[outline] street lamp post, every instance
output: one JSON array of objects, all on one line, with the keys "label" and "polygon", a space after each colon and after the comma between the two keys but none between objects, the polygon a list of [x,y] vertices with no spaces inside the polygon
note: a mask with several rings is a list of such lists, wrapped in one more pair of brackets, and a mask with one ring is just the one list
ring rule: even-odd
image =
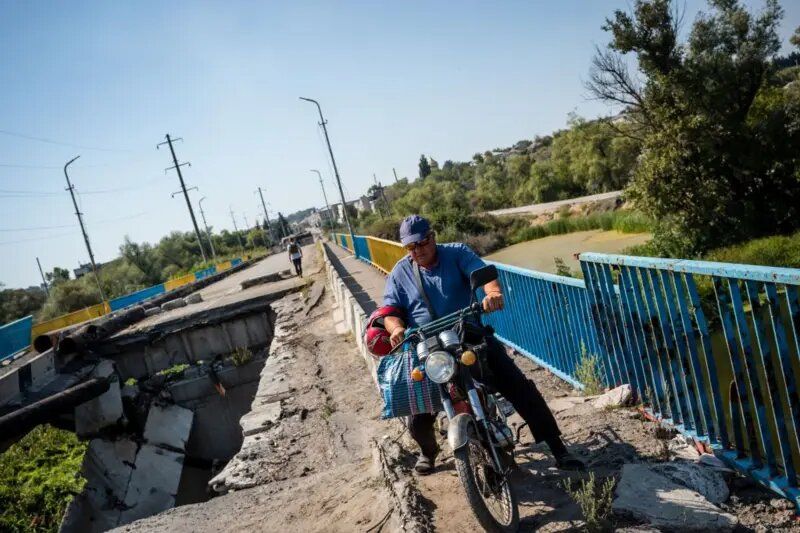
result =
[{"label": "street lamp post", "polygon": [[325,201],[327,211],[328,215],[329,224],[333,233],[334,231],[332,214],[327,198],[322,177],[320,171],[316,169],[312,169],[309,171],[314,172],[318,175],[323,194]]},{"label": "street lamp post", "polygon": [[67,189],[70,193],[85,243],[90,260],[94,277],[101,297],[101,301],[105,302],[106,298],[101,285],[97,271],[96,263],[94,257],[91,247],[88,235],[83,222],[82,214],[79,209],[75,198],[74,187],[70,181],[67,169],[72,163],[80,157],[79,155],[67,162],[64,167],[64,172],[66,180],[68,186]]},{"label": "street lamp post", "polygon": [[310,98],[300,97],[300,99],[315,104],[318,110],[320,118],[320,125],[322,126],[327,146],[331,159],[342,203],[344,216],[353,245],[355,247],[354,233],[347,212],[347,205],[343,191],[340,177],[331,146],[326,126],[327,122],[326,122],[322,113],[320,104],[315,100]]}]

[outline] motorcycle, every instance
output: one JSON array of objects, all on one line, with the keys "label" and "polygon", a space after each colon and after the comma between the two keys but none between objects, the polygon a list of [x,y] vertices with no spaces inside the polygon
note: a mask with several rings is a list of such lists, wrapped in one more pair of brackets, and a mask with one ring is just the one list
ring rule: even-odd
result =
[{"label": "motorcycle", "polygon": [[453,452],[456,469],[471,509],[482,526],[488,531],[510,532],[518,530],[519,522],[518,500],[508,478],[513,464],[514,436],[506,420],[514,410],[511,404],[474,377],[473,373],[480,375],[488,350],[486,339],[494,332],[491,328],[480,323],[480,316],[483,311],[477,300],[477,289],[498,278],[497,269],[491,264],[471,272],[470,281],[472,298],[469,306],[409,331],[400,347],[408,341],[414,342],[420,365],[412,371],[412,380],[422,381],[425,376],[438,385],[443,407],[448,419],[447,440]]}]

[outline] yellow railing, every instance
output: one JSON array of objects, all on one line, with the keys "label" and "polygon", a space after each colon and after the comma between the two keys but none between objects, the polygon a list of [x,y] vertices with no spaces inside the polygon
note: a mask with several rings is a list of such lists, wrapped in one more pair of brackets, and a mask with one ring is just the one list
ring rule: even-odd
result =
[{"label": "yellow railing", "polygon": [[366,239],[370,254],[371,262],[377,268],[388,274],[399,260],[406,255],[406,251],[399,243],[375,237],[367,236]]},{"label": "yellow railing", "polygon": [[76,324],[102,316],[110,312],[110,310],[107,303],[102,303],[63,315],[47,321],[39,323],[33,326],[31,332],[31,338],[34,339],[38,336],[47,332],[61,329]]},{"label": "yellow railing", "polygon": [[[108,303],[102,303],[63,315],[34,325],[31,330],[31,340],[44,333],[57,330],[108,314],[110,310]],[[186,285],[197,280],[195,273],[191,273],[169,280],[164,283],[165,291],[169,291]],[[230,269],[232,266],[231,260],[216,264],[216,272],[221,272]]]},{"label": "yellow railing", "polygon": [[196,281],[196,277],[194,273],[190,273],[183,276],[171,279],[164,283],[165,289],[167,292],[179,287],[192,283]]}]

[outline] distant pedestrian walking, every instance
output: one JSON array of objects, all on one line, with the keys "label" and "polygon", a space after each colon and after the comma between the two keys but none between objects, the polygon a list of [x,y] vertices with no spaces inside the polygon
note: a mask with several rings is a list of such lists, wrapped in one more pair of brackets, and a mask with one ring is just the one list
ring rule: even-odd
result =
[{"label": "distant pedestrian walking", "polygon": [[289,244],[287,248],[289,255],[290,259],[294,266],[297,275],[302,277],[302,252],[301,248],[294,238]]}]

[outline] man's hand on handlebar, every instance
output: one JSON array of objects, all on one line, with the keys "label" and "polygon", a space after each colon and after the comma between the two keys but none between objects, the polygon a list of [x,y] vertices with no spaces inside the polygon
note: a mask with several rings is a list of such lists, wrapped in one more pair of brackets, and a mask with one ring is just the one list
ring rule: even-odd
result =
[{"label": "man's hand on handlebar", "polygon": [[494,291],[486,294],[482,302],[482,306],[484,311],[488,313],[495,311],[502,310],[504,306],[504,301],[502,293],[498,291]]},{"label": "man's hand on handlebar", "polygon": [[401,326],[394,329],[391,333],[390,338],[390,342],[393,348],[404,340],[406,328]]}]

